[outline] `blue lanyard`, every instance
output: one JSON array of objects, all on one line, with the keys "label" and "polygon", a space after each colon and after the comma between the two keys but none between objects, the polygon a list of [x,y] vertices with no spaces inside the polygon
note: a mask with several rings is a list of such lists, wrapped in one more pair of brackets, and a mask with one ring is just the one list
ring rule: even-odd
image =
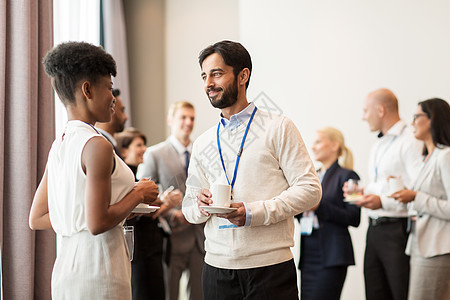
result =
[{"label": "blue lanyard", "polygon": [[374,156],[375,174],[375,182],[377,182],[378,176],[378,167],[388,149],[389,149],[397,138],[400,134],[401,135],[407,126],[405,125],[404,125],[399,135],[398,135],[393,138],[390,142],[385,148],[377,162],[376,159],[378,148]]},{"label": "blue lanyard", "polygon": [[240,159],[240,157],[242,154],[245,141],[251,124],[255,114],[257,110],[257,107],[255,107],[250,118],[246,128],[246,130],[241,143],[240,148],[238,152],[235,166],[233,178],[231,184],[227,175],[226,169],[223,158],[219,136],[220,124],[222,123],[219,121],[217,129],[217,139],[218,149],[222,165],[228,184],[231,185],[231,189],[232,191],[236,180],[237,171]]}]

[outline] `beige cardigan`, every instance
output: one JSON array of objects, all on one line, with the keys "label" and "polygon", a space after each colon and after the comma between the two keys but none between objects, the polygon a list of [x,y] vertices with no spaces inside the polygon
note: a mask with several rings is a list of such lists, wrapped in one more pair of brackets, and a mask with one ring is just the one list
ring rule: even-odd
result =
[{"label": "beige cardigan", "polygon": [[[233,202],[245,202],[250,209],[252,216],[251,225],[247,227],[229,228],[223,223],[224,219],[214,216],[207,217],[199,213],[196,196],[202,187],[209,189],[213,183],[225,178],[217,148],[217,125],[205,132],[194,142],[187,184],[187,190],[182,206],[183,213],[188,221],[192,223],[206,222],[205,231],[205,247],[206,253],[205,262],[214,267],[230,269],[245,269],[272,265],[286,261],[292,258],[291,248],[294,244],[294,216],[316,205],[321,199],[321,186],[310,158],[299,132],[291,120],[285,117],[258,110],[251,125],[240,161],[233,193]],[[224,160],[229,178],[233,178],[236,156],[247,124],[243,124],[231,132],[221,126],[220,135]]]},{"label": "beige cardigan", "polygon": [[[425,257],[431,257],[450,253],[450,203],[449,199],[450,193],[450,147],[444,146],[436,148],[418,176],[415,183],[414,188],[418,192],[413,202],[413,209],[417,211],[419,216],[416,222],[416,233],[419,252]],[[411,237],[409,238],[406,250],[406,254],[411,254]]]}]

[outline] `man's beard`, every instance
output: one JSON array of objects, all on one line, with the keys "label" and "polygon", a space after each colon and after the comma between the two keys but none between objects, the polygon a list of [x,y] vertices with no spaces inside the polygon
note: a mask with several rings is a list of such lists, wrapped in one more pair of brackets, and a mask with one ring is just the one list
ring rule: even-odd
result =
[{"label": "man's beard", "polygon": [[[118,133],[123,131],[125,127],[125,122],[119,123],[121,122],[117,119],[114,120],[114,125],[115,133]],[[115,118],[115,116],[112,117]]]},{"label": "man's beard", "polygon": [[209,91],[218,91],[222,90],[221,88],[213,89],[208,89],[207,94],[208,98],[210,102],[213,107],[221,109],[229,107],[235,104],[237,101],[238,96],[237,79],[235,79],[232,84],[225,89],[222,94],[221,98],[217,100],[214,99],[218,97],[218,96],[213,97],[215,98],[209,97]]}]

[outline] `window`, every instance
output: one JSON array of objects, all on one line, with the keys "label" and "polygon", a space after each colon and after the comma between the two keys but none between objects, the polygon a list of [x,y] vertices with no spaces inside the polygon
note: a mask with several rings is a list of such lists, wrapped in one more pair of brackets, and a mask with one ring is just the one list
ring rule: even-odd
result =
[{"label": "window", "polygon": [[[69,41],[83,41],[98,45],[100,44],[100,0],[54,0],[53,3],[54,20],[53,18],[54,36],[54,45],[58,45],[62,42]],[[66,110],[55,92],[55,127],[57,136],[62,132],[67,121]]]}]

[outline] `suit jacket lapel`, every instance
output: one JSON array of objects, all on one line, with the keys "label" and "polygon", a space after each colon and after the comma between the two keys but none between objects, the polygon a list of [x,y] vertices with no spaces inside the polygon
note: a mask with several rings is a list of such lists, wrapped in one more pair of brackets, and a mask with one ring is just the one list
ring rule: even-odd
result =
[{"label": "suit jacket lapel", "polygon": [[174,158],[176,161],[179,167],[182,168],[181,162],[179,158],[180,154],[178,152],[175,147],[169,139],[167,139],[168,147],[168,151],[172,153],[169,153],[169,156]]},{"label": "suit jacket lapel", "polygon": [[[179,157],[180,157],[180,155],[173,144],[171,142],[169,139],[167,139],[168,147],[167,146],[169,153],[169,157],[173,157],[176,161],[177,166],[178,164],[179,169],[184,171],[184,166],[183,166]],[[184,178],[184,181],[186,181],[186,178]]]},{"label": "suit jacket lapel", "polygon": [[338,163],[338,161],[335,161],[326,172],[322,180],[322,187],[327,185],[328,181],[333,177],[333,175],[337,170],[339,166]]},{"label": "suit jacket lapel", "polygon": [[[414,183],[413,187],[410,187],[415,190],[417,190],[416,191],[420,189],[426,178],[429,178],[430,174],[433,170],[433,168],[429,166],[433,164],[434,164],[434,159],[436,159],[437,153],[434,153],[434,155],[431,155],[426,163],[424,161],[424,164],[421,170],[418,174]],[[437,149],[433,150],[436,151],[436,150]]]}]

